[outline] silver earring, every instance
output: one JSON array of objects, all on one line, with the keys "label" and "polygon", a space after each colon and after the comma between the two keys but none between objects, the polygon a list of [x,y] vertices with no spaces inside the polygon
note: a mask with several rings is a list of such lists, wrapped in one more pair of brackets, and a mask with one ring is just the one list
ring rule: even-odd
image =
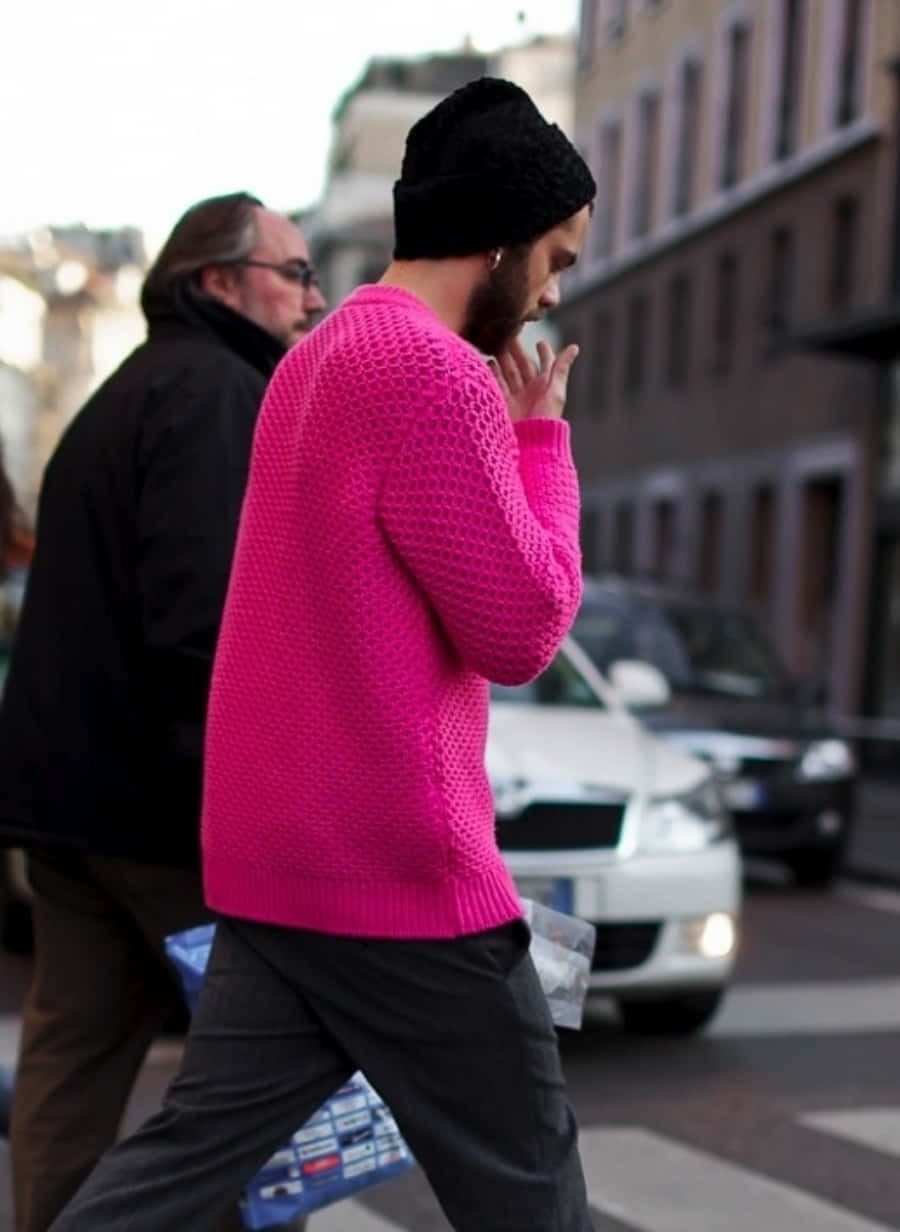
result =
[{"label": "silver earring", "polygon": [[495,271],[499,267],[502,257],[504,251],[500,248],[496,248],[489,253],[488,258],[488,267],[491,272]]}]

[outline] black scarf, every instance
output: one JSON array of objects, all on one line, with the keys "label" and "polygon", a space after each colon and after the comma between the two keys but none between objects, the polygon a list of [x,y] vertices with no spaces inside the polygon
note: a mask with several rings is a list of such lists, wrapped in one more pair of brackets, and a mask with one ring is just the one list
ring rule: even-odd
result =
[{"label": "black scarf", "polygon": [[231,350],[237,353],[268,379],[287,350],[278,339],[244,315],[236,312],[217,299],[205,294],[191,278],[178,280],[166,293],[143,294],[142,305],[152,336],[187,326],[191,331],[212,334]]}]

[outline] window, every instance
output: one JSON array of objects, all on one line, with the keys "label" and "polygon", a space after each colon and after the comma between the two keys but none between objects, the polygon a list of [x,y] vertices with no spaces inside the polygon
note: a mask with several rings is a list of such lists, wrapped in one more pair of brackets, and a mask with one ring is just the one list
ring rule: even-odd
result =
[{"label": "window", "polygon": [[598,183],[599,187],[596,217],[594,224],[596,235],[596,255],[601,258],[608,258],[614,251],[618,217],[618,204],[620,188],[622,151],[621,126],[617,121],[604,124],[601,131],[600,140]]},{"label": "window", "polygon": [[645,364],[648,342],[649,304],[645,294],[636,294],[631,297],[628,306],[624,388],[627,396],[636,397],[643,390],[646,377],[646,368]]},{"label": "window", "polygon": [[852,306],[855,288],[859,226],[859,206],[856,197],[846,196],[839,199],[834,206],[832,261],[830,295],[830,305],[833,311],[844,311]]},{"label": "window", "polygon": [[787,692],[785,673],[771,647],[757,627],[747,616],[688,599],[655,599],[644,602],[629,598],[617,601],[610,596],[588,597],[582,605],[575,626],[575,635],[590,657],[604,670],[617,659],[642,659],[659,667],[675,691],[741,699],[784,699]]},{"label": "window", "polygon": [[680,86],[680,105],[679,127],[672,209],[676,217],[687,215],[693,204],[693,199],[696,169],[696,155],[699,141],[701,108],[702,67],[698,61],[687,60],[682,64]]},{"label": "window", "polygon": [[834,121],[836,128],[848,125],[858,118],[860,107],[862,61],[861,57],[863,0],[843,0],[841,37],[837,67],[838,77]]},{"label": "window", "polygon": [[716,274],[715,316],[713,326],[713,341],[714,345],[713,370],[721,375],[733,367],[737,329],[738,311],[738,259],[734,253],[728,252],[718,257]]},{"label": "window", "polygon": [[742,176],[748,88],[750,29],[745,24],[736,24],[731,28],[728,38],[728,89],[724,130],[720,187],[725,190],[735,185]]},{"label": "window", "polygon": [[654,575],[661,580],[674,576],[677,550],[677,509],[674,501],[670,499],[662,499],[657,502],[654,509]]},{"label": "window", "polygon": [[648,92],[641,95],[638,104],[638,145],[632,214],[632,237],[639,238],[646,236],[650,231],[653,214],[658,146],[660,105],[658,93]]},{"label": "window", "polygon": [[587,507],[583,512],[581,523],[581,546],[584,570],[589,573],[598,571],[601,566],[602,536],[602,513],[598,508]]},{"label": "window", "polygon": [[579,317],[565,326],[565,345],[576,345],[582,358],[570,372],[566,392],[565,409],[566,419],[571,423],[585,419],[589,411],[585,387],[587,376],[583,358],[586,354],[585,331],[581,318]]},{"label": "window", "polygon": [[523,705],[552,705],[568,707],[579,707],[603,710],[607,706],[601,695],[596,692],[594,686],[566,654],[560,651],[546,669],[535,679],[524,685],[509,686],[491,683],[490,696],[493,701]]},{"label": "window", "polygon": [[723,503],[721,493],[714,491],[709,491],[704,495],[701,507],[701,516],[697,563],[697,585],[700,590],[707,593],[714,593],[718,583],[719,557],[722,532],[722,513]]},{"label": "window", "polygon": [[582,0],[578,36],[578,50],[577,57],[579,69],[588,69],[593,62],[596,39],[596,29],[597,7],[599,0]]},{"label": "window", "polygon": [[752,534],[750,564],[749,589],[750,598],[758,605],[765,606],[771,600],[775,570],[775,489],[770,483],[757,486],[752,498]]},{"label": "window", "polygon": [[681,273],[672,278],[669,287],[667,356],[666,361],[666,380],[669,388],[680,388],[684,386],[688,377],[691,334],[691,321],[692,305],[691,282],[687,274]]},{"label": "window", "polygon": [[607,408],[609,401],[611,367],[613,355],[612,345],[613,339],[613,322],[611,313],[604,309],[594,316],[590,353],[590,388],[588,398],[588,406],[593,413],[601,412]]},{"label": "window", "polygon": [[615,43],[621,41],[626,34],[629,14],[629,0],[609,0],[609,13],[606,25],[606,31],[609,41]]},{"label": "window", "polygon": [[797,142],[803,67],[802,63],[803,37],[805,22],[805,0],[782,0],[782,22],[781,68],[778,91],[774,153],[775,160],[787,158],[794,152]]},{"label": "window", "polygon": [[615,511],[614,536],[614,568],[618,572],[626,575],[630,573],[632,568],[634,541],[634,514],[633,507],[628,504],[620,504]]},{"label": "window", "polygon": [[811,480],[805,486],[804,503],[803,545],[800,560],[799,590],[801,601],[799,626],[800,642],[800,670],[803,674],[820,678],[827,676],[833,653],[839,649],[834,642],[834,621],[840,574],[840,534],[844,519],[845,485],[841,474]]},{"label": "window", "polygon": [[795,250],[793,230],[786,227],[781,227],[772,232],[770,254],[770,272],[768,300],[765,316],[765,325],[772,336],[779,337],[787,331],[791,323],[794,282]]}]

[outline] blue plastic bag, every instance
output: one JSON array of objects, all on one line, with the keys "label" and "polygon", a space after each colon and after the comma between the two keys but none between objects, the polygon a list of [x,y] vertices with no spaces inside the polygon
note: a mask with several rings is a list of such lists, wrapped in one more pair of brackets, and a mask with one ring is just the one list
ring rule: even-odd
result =
[{"label": "blue plastic bag", "polygon": [[[242,1218],[248,1229],[260,1229],[282,1224],[409,1171],[415,1161],[388,1108],[362,1074],[357,1072],[274,1154],[246,1186],[240,1202]],[[179,971],[190,1008],[196,1004],[214,936],[214,925],[203,925],[166,938],[166,950]]]},{"label": "blue plastic bag", "polygon": [[9,1133],[9,1123],[12,1097],[13,1077],[11,1071],[0,1064],[0,1137],[7,1137]]}]

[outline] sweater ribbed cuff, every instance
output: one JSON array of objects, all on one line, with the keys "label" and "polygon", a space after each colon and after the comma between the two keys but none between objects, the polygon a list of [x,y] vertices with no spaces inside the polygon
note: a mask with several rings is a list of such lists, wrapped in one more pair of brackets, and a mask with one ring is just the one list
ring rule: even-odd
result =
[{"label": "sweater ribbed cuff", "polygon": [[571,461],[571,449],[570,426],[566,420],[545,417],[537,417],[516,421],[513,426],[520,448],[540,447],[559,457]]}]

